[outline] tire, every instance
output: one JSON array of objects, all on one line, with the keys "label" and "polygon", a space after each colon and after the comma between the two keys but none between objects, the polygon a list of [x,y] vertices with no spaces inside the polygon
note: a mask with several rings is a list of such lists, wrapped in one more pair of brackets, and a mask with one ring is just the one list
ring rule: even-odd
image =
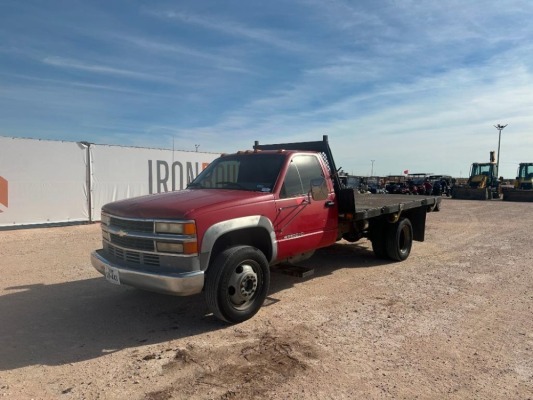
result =
[{"label": "tire", "polygon": [[386,226],[381,224],[373,228],[371,238],[372,249],[376,257],[382,259],[387,259],[388,257],[386,250]]},{"label": "tire", "polygon": [[408,258],[412,247],[413,237],[413,228],[408,218],[404,218],[389,227],[386,236],[386,252],[389,258],[396,261],[403,261]]},{"label": "tire", "polygon": [[373,251],[376,257],[383,259],[384,259],[388,258],[385,246],[385,240],[384,242],[383,237],[381,238],[377,238],[371,241]]},{"label": "tire", "polygon": [[262,305],[268,292],[270,280],[270,272],[267,259],[261,251],[253,247],[247,246],[237,246],[225,250],[216,257],[214,261],[209,267],[206,274],[205,295],[208,308],[217,318],[230,323],[239,323],[249,319],[257,313]]}]

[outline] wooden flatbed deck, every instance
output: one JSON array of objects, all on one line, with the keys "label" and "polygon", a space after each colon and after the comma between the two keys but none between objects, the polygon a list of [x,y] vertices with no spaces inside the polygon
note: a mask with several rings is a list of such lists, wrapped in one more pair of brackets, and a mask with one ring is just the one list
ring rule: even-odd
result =
[{"label": "wooden flatbed deck", "polygon": [[441,201],[441,198],[437,196],[400,195],[388,194],[363,194],[355,193],[355,204],[356,212],[354,218],[357,220],[367,219],[381,215],[392,214],[402,210],[407,210],[424,206],[431,207]]}]

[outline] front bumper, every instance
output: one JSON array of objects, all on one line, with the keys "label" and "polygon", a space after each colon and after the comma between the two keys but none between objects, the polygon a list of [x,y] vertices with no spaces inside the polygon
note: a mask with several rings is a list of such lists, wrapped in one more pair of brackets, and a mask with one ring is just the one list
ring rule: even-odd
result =
[{"label": "front bumper", "polygon": [[199,293],[203,290],[205,276],[203,271],[185,272],[180,273],[156,272],[149,272],[136,270],[119,265],[108,260],[102,255],[103,249],[92,252],[91,257],[91,263],[95,269],[105,276],[106,268],[111,269],[118,273],[121,284],[131,286],[150,291],[179,296],[185,296]]}]

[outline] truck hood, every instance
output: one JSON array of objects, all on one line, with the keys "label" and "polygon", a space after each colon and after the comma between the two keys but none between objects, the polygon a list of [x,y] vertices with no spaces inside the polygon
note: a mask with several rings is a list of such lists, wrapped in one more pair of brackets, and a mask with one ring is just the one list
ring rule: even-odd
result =
[{"label": "truck hood", "polygon": [[251,203],[259,203],[273,199],[273,195],[269,193],[235,190],[213,189],[186,189],[183,190],[139,197],[109,203],[103,206],[102,211],[119,217],[129,218],[164,219],[192,219],[196,216],[208,212],[241,206]]}]

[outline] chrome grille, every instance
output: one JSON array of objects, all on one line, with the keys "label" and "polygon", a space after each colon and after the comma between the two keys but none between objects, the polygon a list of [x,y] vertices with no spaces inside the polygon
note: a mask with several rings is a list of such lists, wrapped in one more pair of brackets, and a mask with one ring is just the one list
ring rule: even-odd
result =
[{"label": "chrome grille", "polygon": [[147,232],[152,233],[154,230],[154,222],[152,221],[123,219],[115,217],[111,217],[110,221],[110,225],[112,225],[121,229],[140,232]]},{"label": "chrome grille", "polygon": [[125,237],[118,236],[120,235],[111,234],[111,242],[119,246],[138,250],[149,251],[155,251],[154,245],[154,241],[149,239],[144,239],[125,236]]},{"label": "chrome grille", "polygon": [[144,254],[140,252],[134,251],[125,250],[114,246],[112,244],[106,243],[104,247],[112,256],[116,258],[129,263],[138,264],[145,264],[155,266],[160,266],[160,259],[158,255],[152,254]]},{"label": "chrome grille", "polygon": [[141,253],[126,251],[124,257],[125,261],[135,263],[141,264]]},{"label": "chrome grille", "polygon": [[159,266],[160,264],[160,260],[158,255],[148,254],[143,254],[144,263],[148,265]]}]

